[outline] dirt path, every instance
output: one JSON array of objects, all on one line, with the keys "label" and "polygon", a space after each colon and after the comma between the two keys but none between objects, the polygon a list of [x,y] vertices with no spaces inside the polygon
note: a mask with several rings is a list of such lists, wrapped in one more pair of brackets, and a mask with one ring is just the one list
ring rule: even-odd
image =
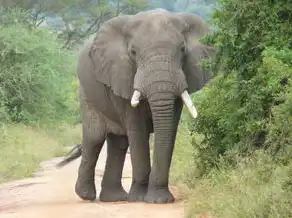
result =
[{"label": "dirt path", "polygon": [[[148,217],[155,218],[182,218],[184,214],[183,202],[178,195],[174,187],[172,191],[178,199],[176,203],[164,205],[157,205],[142,203],[103,203],[97,200],[94,202],[85,202],[79,199],[74,192],[74,188],[80,159],[79,159],[60,169],[56,169],[53,165],[61,159],[58,158],[41,164],[41,168],[36,177],[4,184],[0,184],[0,218],[77,218],[92,217],[111,218],[115,217],[122,218],[144,218]],[[96,182],[97,194],[100,190],[100,184],[103,172],[106,156],[106,146],[104,146],[99,159],[96,170]],[[123,177],[123,185],[128,192],[131,181],[131,165],[129,155],[127,155]]]}]

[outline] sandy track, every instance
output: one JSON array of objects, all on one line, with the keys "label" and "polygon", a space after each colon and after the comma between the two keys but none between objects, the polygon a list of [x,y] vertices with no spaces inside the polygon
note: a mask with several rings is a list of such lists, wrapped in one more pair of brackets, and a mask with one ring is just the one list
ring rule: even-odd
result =
[{"label": "sandy track", "polygon": [[[12,182],[4,184],[0,184],[0,218],[77,218],[92,217],[111,218],[115,217],[122,218],[144,218],[148,217],[155,218],[180,218],[184,217],[184,212],[183,203],[173,186],[172,190],[178,200],[175,204],[158,205],[142,203],[130,203],[126,202],[112,203],[103,203],[98,200],[94,202],[86,202],[79,199],[74,191],[74,187],[77,175],[77,171],[80,159],[79,159],[60,169],[56,169],[53,165],[61,159],[57,158],[41,164],[41,168],[36,177]],[[96,183],[97,193],[99,194],[101,181],[106,157],[106,146],[104,146],[97,164],[96,171]],[[131,166],[129,154],[127,155],[123,176],[123,185],[128,192],[131,181]]]}]

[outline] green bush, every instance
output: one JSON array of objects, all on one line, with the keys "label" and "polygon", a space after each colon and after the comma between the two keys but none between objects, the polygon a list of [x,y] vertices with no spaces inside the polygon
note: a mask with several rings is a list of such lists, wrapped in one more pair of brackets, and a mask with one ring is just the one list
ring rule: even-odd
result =
[{"label": "green bush", "polygon": [[187,218],[203,217],[202,214],[209,214],[204,217],[231,218],[259,218],[292,217],[291,207],[292,203],[291,193],[292,163],[288,165],[275,165],[273,159],[268,155],[263,152],[255,152],[254,157],[250,158],[240,159],[235,169],[231,169],[222,162],[220,170],[213,170],[207,178],[202,179],[197,182],[196,186],[193,190],[191,199],[187,205]]},{"label": "green bush", "polygon": [[279,161],[283,164],[288,164],[292,157],[292,76],[292,37],[292,2],[284,1],[279,2],[260,0],[251,1],[227,0],[218,1],[220,7],[214,12],[212,20],[214,27],[214,32],[206,40],[216,44],[219,52],[213,63],[215,76],[209,84],[199,93],[192,96],[199,109],[199,119],[190,123],[190,128],[193,133],[204,135],[201,143],[196,142],[196,137],[193,137],[193,145],[198,151],[194,157],[197,161],[197,167],[199,171],[196,175],[201,176],[207,173],[214,167],[218,167],[218,161],[221,156],[231,164],[235,165],[237,156],[245,157],[251,155],[254,150],[262,148],[270,152],[275,161]]},{"label": "green bush", "polygon": [[57,120],[73,120],[76,115],[76,91],[75,86],[76,80],[74,71],[75,61],[74,55],[69,51],[62,49],[62,44],[54,33],[50,33],[48,30],[39,28],[31,28],[29,24],[29,18],[26,12],[18,9],[0,9],[0,64],[1,68],[0,75],[0,122],[5,122],[9,121],[35,124]]}]

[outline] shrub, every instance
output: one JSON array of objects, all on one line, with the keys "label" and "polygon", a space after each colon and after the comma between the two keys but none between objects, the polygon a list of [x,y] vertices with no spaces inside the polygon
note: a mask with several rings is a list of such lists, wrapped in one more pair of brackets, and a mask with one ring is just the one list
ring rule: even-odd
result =
[{"label": "shrub", "polygon": [[190,128],[193,133],[201,134],[205,137],[201,143],[197,143],[194,136],[192,144],[198,151],[194,158],[199,159],[196,168],[201,169],[196,175],[202,176],[207,173],[214,167],[218,167],[218,161],[221,156],[231,164],[235,165],[237,156],[250,156],[254,150],[261,148],[267,150],[275,159],[283,164],[288,164],[292,157],[291,147],[292,143],[292,84],[291,80],[292,70],[292,25],[292,3],[287,1],[278,2],[261,0],[250,1],[228,0],[219,0],[220,8],[216,9],[213,15],[212,22],[215,28],[213,33],[204,40],[215,43],[219,51],[214,63],[215,78],[199,93],[193,96],[194,100],[200,111],[199,119],[190,123]]},{"label": "shrub", "polygon": [[45,29],[37,28],[30,28],[28,16],[24,11],[17,9],[1,9],[0,12],[0,63],[1,67],[0,78],[0,122],[7,121],[31,123],[50,122],[54,120],[74,120],[76,104],[76,97],[74,84],[76,80],[74,70],[75,59],[73,54],[66,50],[62,49],[62,44],[57,38],[55,34]]},{"label": "shrub", "polygon": [[222,162],[220,170],[213,170],[208,177],[198,181],[192,193],[192,198],[187,205],[187,218],[203,217],[202,214],[206,214],[211,215],[206,217],[228,218],[247,217],[267,218],[282,217],[292,217],[291,205],[292,205],[291,191],[292,165],[275,165],[273,159],[268,155],[263,152],[256,152],[253,158],[245,159],[238,162],[236,169],[231,169]]}]

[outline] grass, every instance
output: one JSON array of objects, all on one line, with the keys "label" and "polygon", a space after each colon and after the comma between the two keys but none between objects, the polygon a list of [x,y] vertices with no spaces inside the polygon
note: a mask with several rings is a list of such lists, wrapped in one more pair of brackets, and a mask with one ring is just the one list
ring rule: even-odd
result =
[{"label": "grass", "polygon": [[236,167],[230,167],[222,158],[222,162],[218,164],[219,169],[213,169],[211,173],[202,177],[196,176],[196,171],[195,166],[198,166],[198,162],[195,162],[196,147],[192,143],[192,138],[189,134],[188,127],[181,122],[178,132],[173,158],[171,172],[171,182],[184,188],[187,193],[186,213],[185,218],[207,217],[228,218],[263,218],[292,217],[292,162],[285,166],[275,162],[268,154],[260,150],[247,159],[239,158]]},{"label": "grass", "polygon": [[0,183],[31,176],[38,167],[38,164],[42,161],[47,160],[53,157],[60,156],[65,152],[65,146],[71,146],[72,144],[80,142],[80,131],[79,126],[72,127],[64,124],[52,130],[46,130],[36,127],[26,126],[22,124],[14,124],[4,127],[2,132],[3,132],[0,138],[0,146],[1,150],[0,155]]},{"label": "grass", "polygon": [[209,214],[215,217],[221,218],[242,218],[246,217],[251,218],[261,218],[292,217],[292,191],[291,187],[292,177],[292,164],[285,166],[275,164],[270,157],[262,152],[261,152],[245,163],[240,163],[236,169],[227,169],[216,170],[210,174],[207,178],[201,179],[193,190],[191,199],[187,205],[187,218],[194,218],[201,214]]},{"label": "grass", "polygon": [[[197,173],[193,166],[197,165],[196,162],[197,161],[194,157],[197,152],[195,148],[192,144],[193,138],[195,136],[191,136],[190,132],[187,125],[187,120],[192,119],[190,116],[188,111],[184,108],[179,125],[174,149],[172,162],[171,169],[170,181],[187,189],[190,187],[193,187],[196,182],[194,178]],[[200,142],[201,138],[201,135],[196,135],[196,141]]]},{"label": "grass", "polygon": [[182,185],[185,184],[189,186],[193,179],[190,169],[190,168],[193,164],[192,152],[193,150],[191,143],[191,136],[189,135],[189,131],[186,125],[180,124],[179,128],[178,129],[173,156],[171,168],[170,179],[171,183],[174,183]]}]

